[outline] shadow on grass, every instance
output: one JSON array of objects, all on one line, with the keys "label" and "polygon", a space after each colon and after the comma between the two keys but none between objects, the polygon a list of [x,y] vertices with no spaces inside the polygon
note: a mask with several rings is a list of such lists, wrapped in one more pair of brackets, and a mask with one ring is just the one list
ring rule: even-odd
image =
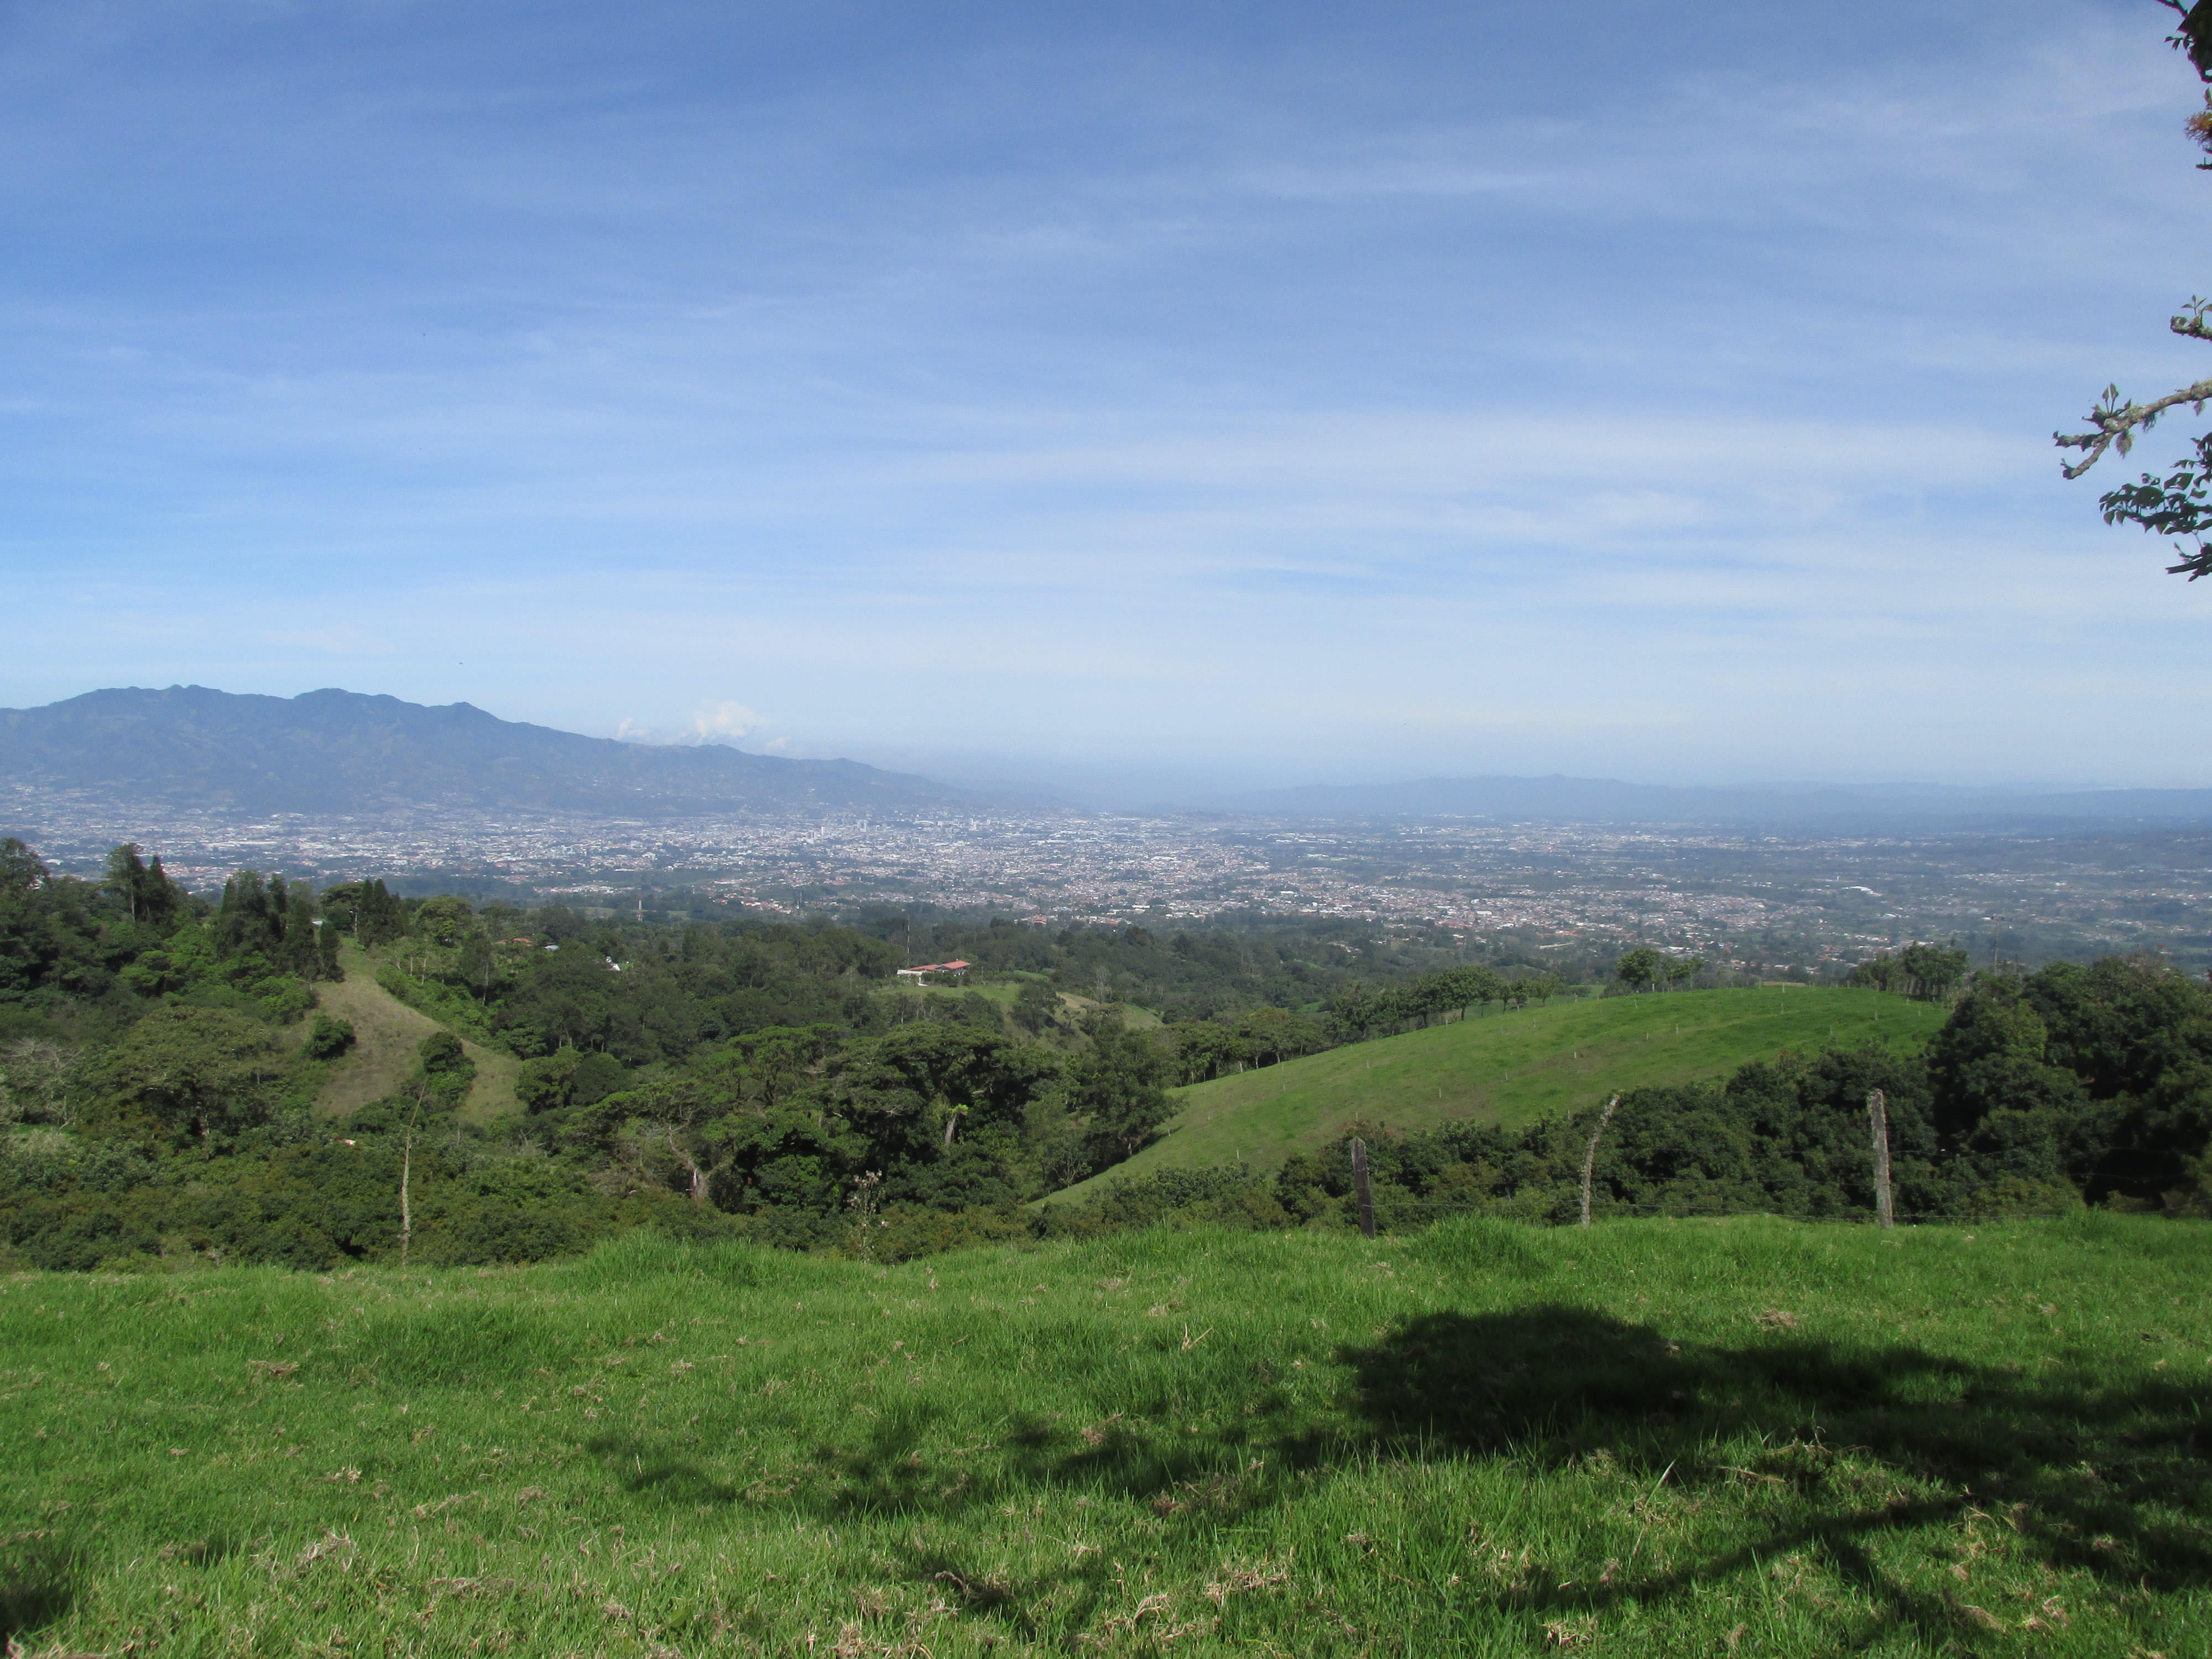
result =
[{"label": "shadow on grass", "polygon": [[[1528,1596],[1530,1606],[1586,1607],[1664,1600],[1791,1549],[1813,1547],[1898,1620],[1945,1635],[1960,1628],[1953,1605],[1891,1583],[1875,1566],[1864,1541],[1889,1531],[1986,1516],[2014,1530],[2048,1565],[2084,1571],[2113,1584],[2166,1593],[2212,1583],[2212,1540],[2198,1520],[2212,1486],[2212,1389],[2160,1381],[2116,1388],[2100,1372],[2051,1365],[2041,1376],[1971,1364],[1902,1345],[1875,1352],[1783,1334],[1741,1346],[1678,1345],[1644,1328],[1578,1308],[1540,1307],[1499,1315],[1425,1315],[1372,1346],[1343,1352],[1360,1381],[1359,1413],[1379,1449],[1401,1456],[1516,1455],[1556,1463],[1601,1447],[1623,1466],[1693,1485],[1740,1480],[1802,1498],[1755,1544],[1668,1575]],[[1745,1468],[1706,1462],[1716,1436],[1740,1439],[1747,1429],[1767,1448]],[[1880,1501],[1864,1502],[1867,1475],[1890,1489]]]},{"label": "shadow on grass", "polygon": [[[920,1401],[886,1413],[854,1440],[814,1447],[803,1474],[763,1491],[733,1491],[680,1461],[629,1441],[593,1445],[635,1492],[684,1503],[764,1503],[831,1519],[888,1516],[957,1521],[1060,1492],[1148,1506],[1168,1530],[1204,1532],[1276,1506],[1345,1462],[1376,1455],[1406,1463],[1502,1457],[1559,1468],[1601,1449],[1621,1468],[1691,1488],[1741,1485],[1765,1497],[1745,1502],[1735,1531],[1759,1535],[1666,1571],[1556,1588],[1559,1573],[1498,1592],[1497,1606],[1544,1613],[1664,1603],[1796,1550],[1814,1553],[1881,1610],[1868,1640],[1902,1626],[1939,1642],[1972,1632],[1956,1601],[1894,1582],[1873,1553],[1886,1534],[1984,1518],[2010,1529],[2047,1567],[2080,1570],[2111,1584],[2166,1593],[2212,1584],[2212,1539],[2199,1521],[2212,1490],[2212,1388],[2155,1381],[2119,1386],[2083,1366],[2051,1364],[2035,1375],[1947,1358],[1912,1346],[1844,1347],[1778,1329],[1740,1346],[1676,1344],[1653,1329],[1572,1306],[1540,1306],[1498,1314],[1429,1314],[1337,1355],[1358,1384],[1349,1415],[1316,1422],[1252,1369],[1183,1418],[1110,1416],[1096,1424],[1023,1417],[975,1446],[945,1446],[944,1413]],[[1054,1628],[1085,1619],[1109,1588],[1103,1556],[1076,1555],[1048,1583],[1008,1583],[917,1538],[902,1569],[909,1580],[1042,1638],[1018,1609],[1060,1594]],[[1735,1467],[1713,1448],[1759,1446]]]},{"label": "shadow on grass", "polygon": [[608,1435],[596,1437],[585,1443],[585,1449],[602,1461],[629,1494],[661,1503],[690,1506],[731,1504],[741,1496],[738,1487],[708,1475],[691,1462],[672,1455],[665,1447],[639,1437]]},{"label": "shadow on grass", "polygon": [[76,1601],[75,1563],[49,1540],[35,1538],[22,1541],[9,1540],[0,1551],[0,1644],[11,1653],[16,1650],[18,1637],[27,1636],[62,1618]]}]

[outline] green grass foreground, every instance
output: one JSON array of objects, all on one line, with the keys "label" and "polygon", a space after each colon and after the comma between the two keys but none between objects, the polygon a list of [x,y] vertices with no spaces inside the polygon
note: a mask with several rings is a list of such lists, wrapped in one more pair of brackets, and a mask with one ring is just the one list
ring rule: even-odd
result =
[{"label": "green grass foreground", "polygon": [[1114,1182],[1164,1170],[1246,1165],[1272,1170],[1294,1152],[1316,1151],[1358,1121],[1408,1132],[1469,1119],[1512,1128],[1600,1103],[1605,1093],[1721,1077],[1752,1060],[1881,1043],[1901,1052],[1918,1051],[1942,1026],[1949,1008],[1868,989],[1771,988],[1607,998],[1476,1017],[1335,1049],[1175,1091],[1179,1109],[1163,1139],[1102,1175],[1054,1194],[1050,1203],[1086,1197]]},{"label": "green grass foreground", "polygon": [[304,1274],[237,1267],[173,1278],[21,1274],[0,1284],[7,1532],[0,1625],[26,1654],[968,1654],[1042,1651],[1328,1654],[2202,1654],[2212,1650],[2209,1231],[2200,1225],[2093,1215],[2069,1222],[1896,1232],[1743,1218],[1547,1231],[1470,1220],[1404,1238],[1158,1231],[1020,1253],[981,1250],[896,1267],[632,1236],[580,1261],[523,1269]]}]

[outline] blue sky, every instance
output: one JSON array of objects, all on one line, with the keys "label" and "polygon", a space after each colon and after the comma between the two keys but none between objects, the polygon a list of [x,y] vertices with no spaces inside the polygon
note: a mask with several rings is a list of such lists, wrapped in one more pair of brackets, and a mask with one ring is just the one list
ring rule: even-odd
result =
[{"label": "blue sky", "polygon": [[2207,275],[2212,185],[2178,130],[2199,95],[2151,0],[1766,5],[741,5],[81,1],[0,5],[0,568],[9,595],[0,703],[22,707],[111,684],[190,682],[282,695],[333,684],[601,733],[707,734],[965,775],[1140,770],[1255,782],[1551,770],[1675,781],[1798,778],[2210,784],[2212,586],[2164,576],[2158,544],[2097,522],[2094,482],[2062,483],[2049,441],[2110,380],[2149,393],[2208,372],[2162,323]]}]

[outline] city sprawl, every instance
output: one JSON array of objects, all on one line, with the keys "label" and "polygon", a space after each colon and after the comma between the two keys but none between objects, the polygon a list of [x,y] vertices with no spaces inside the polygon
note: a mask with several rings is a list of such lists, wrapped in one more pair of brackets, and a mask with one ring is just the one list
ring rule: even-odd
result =
[{"label": "city sprawl", "polygon": [[8,803],[9,819],[59,867],[89,870],[118,839],[135,840],[195,890],[210,888],[242,866],[329,881],[380,875],[409,890],[495,892],[585,908],[708,907],[774,918],[895,909],[1150,926],[1296,917],[1601,951],[1632,939],[1751,972],[1819,973],[1914,939],[1957,939],[1978,957],[2033,960],[2150,949],[2195,967],[2212,960],[2212,836],[2177,832],[2067,836],[1826,837],[1462,821],[1301,821],[1225,816],[1047,813],[875,818],[844,816],[659,821],[429,813],[377,818],[231,817],[107,805],[25,793]]}]

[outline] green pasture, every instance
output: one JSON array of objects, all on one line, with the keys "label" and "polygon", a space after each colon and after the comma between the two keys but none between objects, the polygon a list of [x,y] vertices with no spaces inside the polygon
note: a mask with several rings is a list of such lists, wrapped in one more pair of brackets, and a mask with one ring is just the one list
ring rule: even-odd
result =
[{"label": "green pasture", "polygon": [[[889,998],[962,996],[972,993],[1009,1009],[1018,1000],[1024,980],[1046,976],[1024,975],[1004,979],[992,979],[962,984],[916,984],[906,981],[884,989],[878,994]],[[1061,991],[1058,999],[1065,1014],[1078,1018],[1106,1006],[1095,1000]],[[1121,1005],[1122,1018],[1127,1024],[1138,1029],[1157,1028],[1164,1023],[1156,1012],[1130,1005]]]},{"label": "green pasture", "polygon": [[1593,1104],[1611,1091],[1721,1076],[1753,1059],[1880,1042],[1901,1048],[1921,1046],[1942,1025],[1948,1008],[1866,989],[1759,988],[1596,999],[1478,1016],[1228,1076],[1175,1091],[1181,1108],[1163,1140],[1106,1174],[1054,1195],[1053,1201],[1085,1195],[1104,1183],[1160,1169],[1278,1165],[1292,1152],[1320,1147],[1355,1121],[1411,1131],[1469,1117],[1511,1127]]},{"label": "green pasture", "polygon": [[1158,1233],[942,1257],[896,1268],[633,1235],[586,1259],[511,1271],[217,1269],[173,1277],[17,1275],[0,1282],[0,1637],[22,1655],[931,1655],[1065,1653],[1341,1655],[2187,1656],[2212,1652],[2212,1324],[2205,1315],[2212,1235],[2197,1224],[2093,1214],[2070,1222],[1895,1232],[1742,1218],[1546,1231],[1474,1220],[1370,1243],[1347,1234]]}]

